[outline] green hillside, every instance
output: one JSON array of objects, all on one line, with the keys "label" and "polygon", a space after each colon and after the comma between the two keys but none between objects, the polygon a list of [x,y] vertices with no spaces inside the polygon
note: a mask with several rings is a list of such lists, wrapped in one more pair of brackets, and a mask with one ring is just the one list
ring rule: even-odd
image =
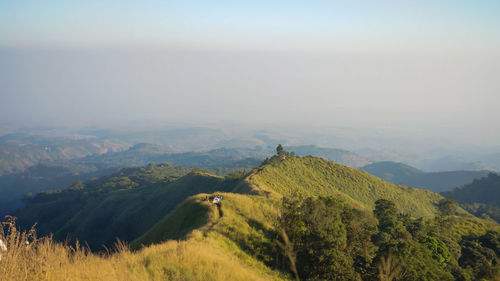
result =
[{"label": "green hillside", "polygon": [[208,239],[228,250],[246,262],[265,270],[265,265],[274,266],[276,249],[274,242],[276,235],[274,222],[277,222],[279,201],[275,199],[269,199],[259,196],[253,196],[230,193],[221,193],[224,199],[219,206],[204,199],[211,194],[199,194],[191,197],[170,214],[160,221],[146,233],[132,243],[132,248],[139,248],[173,239],[185,238],[189,239],[193,237],[197,238]]},{"label": "green hillside", "polygon": [[456,187],[459,187],[469,183],[476,179],[486,176],[489,172],[485,170],[479,171],[466,171],[462,170],[437,172],[425,172],[408,165],[401,163],[387,161],[382,162],[378,162],[359,168],[371,174],[393,183],[430,190],[434,192],[441,192],[450,190]]},{"label": "green hillside", "polygon": [[152,164],[142,168],[125,169],[117,174],[81,184],[72,185],[68,190],[47,192],[39,194],[23,209],[16,214],[23,225],[28,226],[38,222],[38,231],[42,234],[54,233],[56,239],[63,240],[68,237],[82,241],[86,241],[93,249],[100,249],[102,245],[112,245],[118,238],[124,241],[131,241],[142,234],[189,196],[202,192],[231,191],[239,180],[239,176],[235,177],[221,177],[208,174],[188,168],[166,164],[158,165]]},{"label": "green hillside", "polygon": [[371,175],[366,172],[331,162],[323,159],[312,157],[300,157],[287,156],[283,157],[275,157],[266,164],[257,168],[236,188],[235,192],[255,194],[278,198],[282,196],[291,196],[297,193],[304,196],[336,196],[360,208],[370,210],[374,207],[374,202],[380,198],[393,200],[401,211],[417,217],[424,216],[433,216],[436,211],[435,204],[443,197],[433,192],[393,184]]}]

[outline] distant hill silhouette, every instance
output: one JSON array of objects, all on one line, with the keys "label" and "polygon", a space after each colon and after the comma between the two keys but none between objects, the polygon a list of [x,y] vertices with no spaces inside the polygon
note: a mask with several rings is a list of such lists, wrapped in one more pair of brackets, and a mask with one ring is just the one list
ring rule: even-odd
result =
[{"label": "distant hill silhouette", "polygon": [[465,171],[461,170],[457,171],[433,172],[426,172],[402,163],[386,161],[384,162],[378,162],[361,167],[362,170],[393,183],[430,190],[436,192],[441,192],[450,190],[456,187],[459,187],[469,183],[476,179],[486,176],[490,171]]}]

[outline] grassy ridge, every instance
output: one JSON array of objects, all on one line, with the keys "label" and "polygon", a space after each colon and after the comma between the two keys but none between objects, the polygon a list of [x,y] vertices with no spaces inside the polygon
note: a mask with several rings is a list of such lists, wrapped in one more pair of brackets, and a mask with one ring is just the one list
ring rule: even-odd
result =
[{"label": "grassy ridge", "polygon": [[[226,191],[232,190],[238,181],[239,177],[221,177],[199,172],[192,172],[175,180],[159,178],[159,180],[147,179],[150,175],[147,168],[142,178],[136,180],[133,176],[117,178],[118,182],[112,178],[93,187],[86,187],[81,190],[68,190],[58,194],[48,194],[37,198],[24,209],[17,214],[22,224],[28,226],[38,222],[43,235],[53,231],[55,239],[64,240],[69,236],[69,238],[87,242],[93,250],[102,249],[102,245],[111,246],[118,238],[124,241],[132,241],[144,233],[189,196],[203,192]],[[160,176],[154,175],[155,179]],[[122,184],[123,180],[127,184]]]},{"label": "grassy ridge", "polygon": [[209,239],[212,243],[216,243],[249,264],[263,270],[270,270],[263,265],[275,266],[275,249],[274,240],[277,236],[273,228],[278,214],[278,200],[264,198],[260,196],[253,196],[228,193],[222,193],[224,198],[220,207],[205,200],[208,194],[200,194],[191,197],[187,200],[173,212],[162,220],[145,234],[133,242],[131,246],[135,249],[173,239],[178,239],[184,237],[202,237],[199,239]]},{"label": "grassy ridge", "polygon": [[382,198],[394,201],[402,212],[418,217],[432,216],[437,212],[434,204],[443,198],[438,194],[428,191],[393,184],[359,170],[314,157],[275,157],[269,163],[254,170],[235,190],[236,192],[256,194],[278,198],[284,195],[292,195],[296,193],[305,196],[337,196],[349,203],[360,208],[372,209],[376,200]]}]

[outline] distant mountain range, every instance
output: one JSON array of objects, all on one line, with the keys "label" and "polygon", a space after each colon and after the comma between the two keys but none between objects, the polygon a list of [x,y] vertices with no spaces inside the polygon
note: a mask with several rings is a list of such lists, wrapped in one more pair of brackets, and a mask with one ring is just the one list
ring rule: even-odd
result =
[{"label": "distant mountain range", "polygon": [[[109,144],[110,148],[104,149],[96,139],[72,140],[63,138],[49,139],[41,137],[18,135],[3,136],[3,141],[9,145],[0,147],[25,164],[21,171],[0,176],[0,190],[4,193],[0,198],[0,216],[23,206],[23,200],[26,194],[35,194],[44,191],[54,189],[64,189],[76,180],[84,181],[96,177],[110,174],[126,167],[137,167],[146,165],[150,163],[162,163],[167,162],[178,165],[205,169],[222,176],[237,169],[245,169],[249,170],[259,165],[267,158],[272,156],[274,152],[274,147],[236,148],[221,148],[204,151],[180,153],[170,147],[146,143],[139,143],[123,151],[123,145],[113,146],[112,142],[104,141],[103,144]],[[368,162],[361,157],[351,152],[343,150],[330,148],[322,148],[314,146],[295,146],[289,148],[296,151],[298,155],[314,155],[343,164],[357,167]],[[45,144],[50,148],[48,154],[38,155],[44,157],[30,158],[31,153],[37,149],[44,149]],[[25,143],[29,143],[38,148],[23,150],[24,154],[15,152],[23,147]],[[59,159],[56,163],[50,159]],[[14,144],[14,148],[9,147]],[[49,152],[54,152],[52,156]]]},{"label": "distant mountain range", "polygon": [[102,154],[110,152],[117,152],[125,149],[126,145],[116,142],[94,138],[78,138],[74,139],[65,137],[58,137],[50,138],[37,135],[21,134],[10,134],[8,135],[0,136],[0,176],[7,174],[21,172],[28,167],[44,162],[61,162],[96,154]]},{"label": "distant mountain range", "polygon": [[337,163],[357,168],[370,164],[370,161],[355,153],[346,150],[333,148],[328,148],[318,147],[314,145],[304,145],[300,146],[287,146],[285,147],[288,151],[295,152],[296,155],[301,156],[309,156],[309,155],[323,158],[327,160],[331,160]]},{"label": "distant mountain range", "polygon": [[471,182],[475,179],[478,179],[488,175],[489,171],[466,171],[460,170],[456,171],[434,172],[426,172],[405,164],[395,162],[386,161],[382,162],[378,162],[361,167],[361,169],[371,174],[396,184],[426,189],[436,192],[441,192],[450,190],[454,188],[462,186]]}]

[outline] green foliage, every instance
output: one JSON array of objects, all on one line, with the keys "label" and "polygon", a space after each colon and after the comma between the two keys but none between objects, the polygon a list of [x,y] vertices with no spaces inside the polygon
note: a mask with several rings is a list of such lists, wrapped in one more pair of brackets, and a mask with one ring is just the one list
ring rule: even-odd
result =
[{"label": "green foliage", "polygon": [[399,239],[394,241],[382,248],[383,249],[390,249],[397,265],[400,267],[400,271],[395,280],[414,281],[429,280],[439,281],[450,280],[454,280],[452,274],[445,269],[434,259],[433,260],[431,251],[422,245],[412,240],[403,240]]},{"label": "green foliage", "polygon": [[[343,202],[331,197],[308,198],[301,200],[296,197],[284,197],[283,201],[279,227],[284,234],[279,237],[283,240],[278,240],[278,245],[288,245],[282,248],[282,254],[288,258],[291,269],[296,268],[301,279],[310,280],[360,280],[364,264],[361,262],[369,260],[370,242],[363,235],[365,231],[359,233],[346,231],[356,229],[358,225],[353,221],[359,214],[344,206]],[[359,262],[357,266],[360,272],[356,272],[355,261]]]},{"label": "green foliage", "polygon": [[446,216],[457,214],[456,213],[459,207],[457,202],[453,200],[449,199],[443,199],[438,202],[438,209],[441,215]]},{"label": "green foliage", "polygon": [[374,214],[378,221],[378,227],[380,232],[386,233],[393,236],[400,227],[398,219],[398,211],[394,202],[384,199],[380,199],[375,202]]},{"label": "green foliage", "polygon": [[422,237],[419,242],[427,247],[432,253],[432,257],[442,266],[444,266],[450,261],[451,255],[445,243],[442,241],[434,237],[425,235],[427,236]]}]

